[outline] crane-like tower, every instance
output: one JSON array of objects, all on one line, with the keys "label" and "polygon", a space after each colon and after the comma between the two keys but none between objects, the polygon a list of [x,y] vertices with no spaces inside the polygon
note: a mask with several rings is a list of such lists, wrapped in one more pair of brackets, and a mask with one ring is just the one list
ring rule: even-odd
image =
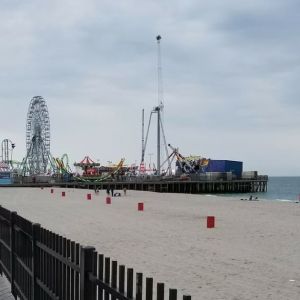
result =
[{"label": "crane-like tower", "polygon": [[159,35],[156,36],[157,46],[157,69],[158,91],[158,104],[151,112],[150,116],[147,131],[146,138],[144,141],[144,111],[143,109],[142,124],[142,154],[141,165],[144,164],[145,151],[147,143],[150,125],[151,123],[152,114],[157,114],[157,175],[161,175],[161,132],[162,134],[163,140],[166,153],[167,161],[168,159],[169,168],[170,170],[170,163],[167,145],[164,131],[162,117],[162,113],[164,108],[163,85],[162,75],[161,52],[161,45],[160,47],[162,37]]}]

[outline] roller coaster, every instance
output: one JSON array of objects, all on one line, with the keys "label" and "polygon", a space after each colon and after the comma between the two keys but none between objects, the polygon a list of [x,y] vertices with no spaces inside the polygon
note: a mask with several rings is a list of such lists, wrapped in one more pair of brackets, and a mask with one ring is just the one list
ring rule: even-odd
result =
[{"label": "roller coaster", "polygon": [[56,169],[58,174],[72,174],[72,171],[69,165],[69,159],[67,154],[63,154],[61,158],[53,158],[56,164]]}]

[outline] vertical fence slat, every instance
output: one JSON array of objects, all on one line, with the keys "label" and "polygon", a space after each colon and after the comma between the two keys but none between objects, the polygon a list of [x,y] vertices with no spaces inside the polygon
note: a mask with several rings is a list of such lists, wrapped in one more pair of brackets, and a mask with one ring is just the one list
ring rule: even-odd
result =
[{"label": "vertical fence slat", "polygon": [[89,273],[92,273],[93,269],[93,253],[96,249],[92,247],[81,247],[80,266],[80,299],[86,300],[86,299],[90,300],[95,299],[95,284],[89,280]]},{"label": "vertical fence slat", "polygon": [[[103,254],[99,254],[98,257],[98,277],[100,281],[103,281],[104,263],[104,256]],[[103,300],[103,289],[99,287],[98,288],[98,300]]]},{"label": "vertical fence slat", "polygon": [[[62,284],[63,280],[62,275],[63,272],[62,271],[63,265],[61,261],[59,259],[59,268],[58,272],[59,278],[59,298],[62,299],[63,299],[63,288]],[[60,236],[58,236],[58,243],[59,241],[58,248],[58,254],[62,255],[62,248],[63,244],[62,241],[62,237]]]},{"label": "vertical fence slat", "polygon": [[124,294],[125,288],[125,267],[124,265],[120,265],[119,268],[119,289],[120,293]]},{"label": "vertical fence slat", "polygon": [[191,296],[189,295],[184,295],[183,298],[183,300],[191,300]]},{"label": "vertical fence slat", "polygon": [[[71,281],[70,283],[71,279],[70,268],[71,267],[67,266],[67,280],[66,278],[67,282],[66,292],[66,298],[67,300],[71,300],[70,297],[70,291]],[[70,248],[71,246],[71,242],[68,238],[67,242],[66,257],[69,260],[67,261],[71,261],[71,252],[70,254],[71,250]]]},{"label": "vertical fence slat", "polygon": [[[47,273],[46,275],[47,270],[46,263],[46,258],[47,254],[43,249],[42,260],[42,273],[43,283],[47,285],[47,279],[46,281]],[[44,229],[41,230],[42,235],[41,236],[43,245],[46,245],[46,230]],[[42,296],[42,300],[46,299],[45,298],[45,294],[43,291]]]},{"label": "vertical fence slat", "polygon": [[[80,283],[79,276],[79,274],[76,270],[75,275],[75,300],[79,300]],[[75,261],[77,266],[79,266],[80,262],[80,246],[77,242],[75,245]]]},{"label": "vertical fence slat", "polygon": [[[52,272],[53,289],[53,293],[56,294],[56,267],[55,258],[53,255],[52,260],[52,270],[53,274]],[[52,243],[52,245],[51,249],[55,252],[56,242],[55,235],[52,231],[51,237]]]},{"label": "vertical fence slat", "polygon": [[164,300],[164,283],[157,283],[157,300]]},{"label": "vertical fence slat", "polygon": [[[43,283],[45,282],[44,277],[44,268],[45,270],[44,263],[44,259],[45,253],[43,249],[41,252],[41,278],[40,278]],[[41,228],[41,243],[44,244],[44,230],[45,229]]]},{"label": "vertical fence slat", "polygon": [[127,271],[127,296],[128,298],[132,298],[133,296],[133,270],[132,268],[128,268]]},{"label": "vertical fence slat", "polygon": [[146,300],[153,300],[153,279],[151,278],[146,278]]},{"label": "vertical fence slat", "polygon": [[[56,293],[56,273],[55,258],[56,257],[52,256],[52,262],[51,260],[52,268],[52,276],[53,288],[53,292]],[[51,234],[51,241],[52,245],[51,248],[55,253],[55,243],[56,245],[55,235],[52,231]]]},{"label": "vertical fence slat", "polygon": [[16,298],[17,296],[15,286],[15,226],[14,228],[15,223],[15,219],[17,215],[18,214],[14,211],[10,213],[10,249],[11,247],[10,259],[11,285],[11,291],[14,297]]},{"label": "vertical fence slat", "polygon": [[39,300],[38,291],[37,278],[38,274],[38,257],[39,259],[38,253],[38,249],[36,244],[39,240],[40,230],[40,224],[32,224],[32,290],[32,300]]},{"label": "vertical fence slat", "polygon": [[175,289],[169,289],[169,300],[177,300],[177,290]]},{"label": "vertical fence slat", "polygon": [[[108,284],[110,283],[110,259],[109,257],[105,257],[105,283]],[[109,300],[110,296],[108,291],[105,291],[104,294],[105,295],[104,298],[105,300]]]},{"label": "vertical fence slat", "polygon": [[[62,279],[63,294],[63,298],[61,299],[66,299],[66,291],[67,285],[66,281],[67,267],[65,263],[63,263],[63,268],[62,272],[63,271],[62,275],[63,281]],[[65,259],[66,258],[66,254],[67,240],[66,238],[63,238],[63,242],[62,255]]]},{"label": "vertical fence slat", "polygon": [[[46,253],[43,249],[42,260],[42,280],[44,284],[47,284],[46,279]],[[42,234],[42,242],[45,246],[46,240],[46,230],[44,229],[41,230]]]},{"label": "vertical fence slat", "polygon": [[[47,271],[46,269],[47,275],[47,286],[51,288],[49,289],[52,289],[52,284],[51,279],[52,279],[50,260],[50,256],[47,252],[46,257],[46,265]],[[46,245],[49,249],[50,245],[50,232],[48,229],[46,232]]]},{"label": "vertical fence slat", "polygon": [[143,274],[141,273],[137,273],[136,276],[136,300],[142,300],[143,284]]},{"label": "vertical fence slat", "polygon": [[[71,288],[70,298],[71,300],[75,299],[75,277],[74,270],[72,267],[71,272],[71,283],[70,290]],[[71,241],[71,252],[70,254],[71,258],[71,262],[73,263],[77,263],[75,261],[75,242]]]},{"label": "vertical fence slat", "polygon": [[[93,254],[93,259],[92,272],[93,276],[97,278],[97,270],[98,260],[98,256],[96,251],[94,251]],[[94,284],[94,288],[95,294],[93,296],[93,300],[96,300],[96,296],[98,288],[97,284]]]},{"label": "vertical fence slat", "polygon": [[[117,287],[117,271],[118,265],[117,261],[113,260],[115,261],[112,261],[112,269],[111,280],[111,284],[112,288],[116,289]],[[112,296],[111,299],[111,300],[115,300],[117,298]]]},{"label": "vertical fence slat", "polygon": [[[3,231],[2,220],[0,220],[0,238],[3,238]],[[2,256],[2,251],[1,246],[2,246],[0,242],[0,261],[3,261]],[[3,271],[0,263],[0,273],[1,277],[3,275]],[[2,208],[1,204],[0,206],[0,210]]]},{"label": "vertical fence slat", "polygon": [[[79,274],[76,270],[75,277],[75,300],[79,300],[79,293],[80,285]],[[75,245],[75,246],[76,265],[79,266],[80,262],[80,246],[77,242]]]},{"label": "vertical fence slat", "polygon": [[[59,298],[60,294],[60,287],[61,289],[60,280],[60,275],[59,271],[60,271],[59,267],[59,262],[57,258],[55,260],[55,266],[56,272],[55,270],[56,274],[55,272],[56,278],[56,294]],[[55,248],[56,253],[59,253],[59,236],[57,235],[55,235],[55,241],[56,239]]]},{"label": "vertical fence slat", "polygon": [[[52,292],[54,290],[54,286],[53,269],[53,257],[50,253],[48,256],[49,264],[49,274],[50,288]],[[50,231],[48,231],[48,247],[51,251],[52,250],[53,244],[52,236],[52,232]]]}]

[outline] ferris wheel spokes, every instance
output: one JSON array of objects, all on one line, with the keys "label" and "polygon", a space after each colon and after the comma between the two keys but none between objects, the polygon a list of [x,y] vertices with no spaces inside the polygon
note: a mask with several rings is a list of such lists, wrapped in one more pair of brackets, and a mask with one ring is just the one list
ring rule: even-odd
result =
[{"label": "ferris wheel spokes", "polygon": [[26,128],[26,146],[27,152],[26,156],[23,161],[23,175],[31,175],[46,174],[50,163],[51,170],[54,167],[50,152],[50,122],[48,110],[45,100],[40,96],[36,96],[31,99],[27,115]]}]

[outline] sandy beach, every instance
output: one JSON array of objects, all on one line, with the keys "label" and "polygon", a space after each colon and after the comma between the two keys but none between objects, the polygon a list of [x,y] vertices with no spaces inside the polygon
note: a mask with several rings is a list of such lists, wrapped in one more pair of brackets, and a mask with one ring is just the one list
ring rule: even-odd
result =
[{"label": "sandy beach", "polygon": [[[182,294],[190,294],[193,299],[233,299],[237,300],[256,299],[276,299],[280,300],[291,299],[300,299],[300,204],[289,202],[263,201],[242,201],[238,198],[233,198],[202,195],[174,194],[128,191],[126,196],[114,197],[110,206],[105,203],[106,192],[102,191],[96,196],[92,190],[92,201],[86,201],[87,190],[57,189],[51,194],[50,189],[14,188],[0,188],[0,205],[11,210],[32,221],[40,223],[44,227],[86,245],[95,246],[98,252],[117,260],[118,262],[154,278],[155,282],[165,282],[168,288],[178,288],[180,299]],[[216,228],[206,229],[206,218],[209,214],[216,217]],[[144,202],[145,211],[141,212],[137,211],[137,202]],[[66,191],[66,198],[61,198],[61,191]]]}]

